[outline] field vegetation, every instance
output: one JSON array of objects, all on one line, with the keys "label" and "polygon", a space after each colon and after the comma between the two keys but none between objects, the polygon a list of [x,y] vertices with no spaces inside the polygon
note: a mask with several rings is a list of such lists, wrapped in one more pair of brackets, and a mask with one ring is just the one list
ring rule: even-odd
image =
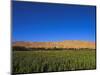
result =
[{"label": "field vegetation", "polygon": [[[69,49],[58,49],[54,48],[56,49],[50,49],[52,50],[48,49],[48,50],[46,49],[42,50],[44,49],[39,49],[35,50],[37,49],[32,50],[31,48],[29,51],[27,47],[27,49],[25,48],[26,49],[22,48],[13,48],[13,56],[12,60],[13,58],[12,66],[13,70],[12,68],[13,71],[11,71],[15,74],[26,73],[33,73],[48,72],[63,71],[67,71],[80,70],[84,70],[95,69],[96,67],[96,54],[95,49],[71,49],[73,50]],[[19,49],[21,50],[18,50]]]}]

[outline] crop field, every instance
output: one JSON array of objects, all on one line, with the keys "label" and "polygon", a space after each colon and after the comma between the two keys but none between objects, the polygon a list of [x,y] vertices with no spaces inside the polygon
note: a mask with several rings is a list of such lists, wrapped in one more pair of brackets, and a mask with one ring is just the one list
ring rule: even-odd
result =
[{"label": "crop field", "polygon": [[14,74],[27,73],[34,73],[49,72],[64,71],[82,70],[85,70],[96,69],[96,56],[95,52],[96,54],[95,50],[60,50],[62,51],[58,50],[54,50],[50,51],[51,50],[46,51],[41,50],[37,51],[13,51],[13,55],[11,56],[13,56],[12,61],[13,59],[12,65],[12,69]]}]

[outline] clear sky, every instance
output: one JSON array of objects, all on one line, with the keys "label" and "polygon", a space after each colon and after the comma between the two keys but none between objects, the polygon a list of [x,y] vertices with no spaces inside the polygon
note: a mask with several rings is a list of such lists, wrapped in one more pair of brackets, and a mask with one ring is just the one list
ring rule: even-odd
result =
[{"label": "clear sky", "polygon": [[94,6],[89,6],[77,5],[59,4],[40,3],[32,2],[27,2],[13,1],[12,20],[12,40],[17,41],[55,41],[72,40],[80,40],[91,41],[95,41],[95,22],[96,7]]}]

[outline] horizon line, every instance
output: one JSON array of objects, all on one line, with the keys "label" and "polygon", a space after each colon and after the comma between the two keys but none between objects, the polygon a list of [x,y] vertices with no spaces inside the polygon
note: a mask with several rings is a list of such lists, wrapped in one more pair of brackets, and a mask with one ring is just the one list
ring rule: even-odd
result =
[{"label": "horizon line", "polygon": [[92,42],[96,43],[95,39],[94,41],[86,40],[65,40],[53,41],[31,41],[21,40],[17,40],[15,41],[11,41],[14,42],[57,42],[70,41],[77,41],[88,42]]}]

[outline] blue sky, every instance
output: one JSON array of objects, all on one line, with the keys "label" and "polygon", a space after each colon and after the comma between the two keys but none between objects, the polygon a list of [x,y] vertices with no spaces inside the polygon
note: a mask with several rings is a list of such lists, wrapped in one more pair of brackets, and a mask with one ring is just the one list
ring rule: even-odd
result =
[{"label": "blue sky", "polygon": [[55,4],[45,3],[29,2],[13,1],[12,20],[12,39],[15,41],[55,41],[72,40],[80,40],[91,41],[95,41],[95,22],[96,7],[94,6],[86,6],[63,4]]}]

